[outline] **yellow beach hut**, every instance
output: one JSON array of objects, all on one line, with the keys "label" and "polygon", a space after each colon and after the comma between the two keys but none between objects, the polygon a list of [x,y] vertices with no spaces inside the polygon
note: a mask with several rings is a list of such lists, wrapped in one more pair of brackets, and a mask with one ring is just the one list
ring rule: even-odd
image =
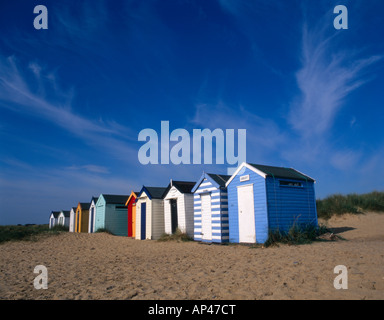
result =
[{"label": "yellow beach hut", "polygon": [[86,233],[88,232],[89,218],[89,213],[90,203],[83,203],[79,202],[77,207],[76,209],[75,228],[75,232],[79,232],[78,233],[82,232]]}]

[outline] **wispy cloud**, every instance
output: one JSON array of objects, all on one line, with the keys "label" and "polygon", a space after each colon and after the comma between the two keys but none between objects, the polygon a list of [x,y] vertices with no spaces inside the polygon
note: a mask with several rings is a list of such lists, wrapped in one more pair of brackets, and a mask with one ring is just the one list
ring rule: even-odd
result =
[{"label": "wispy cloud", "polygon": [[[339,38],[335,33],[329,34],[329,30],[324,27],[324,21],[320,19],[320,23],[302,24],[302,41],[298,45],[300,61],[300,67],[294,75],[298,90],[292,94],[292,99],[288,106],[287,115],[283,120],[274,114],[268,118],[257,116],[257,106],[251,108],[247,106],[227,107],[224,101],[214,105],[203,103],[197,104],[195,114],[190,123],[211,128],[247,128],[247,159],[254,161],[263,161],[280,165],[295,164],[301,167],[313,166],[344,171],[358,167],[364,159],[364,150],[346,145],[335,144],[333,135],[335,122],[342,108],[347,108],[346,99],[363,85],[374,79],[373,66],[377,66],[383,59],[384,55],[367,55],[364,48],[357,50],[340,49]],[[220,3],[239,19],[244,15],[245,3],[224,0]],[[259,5],[268,6],[262,0]],[[351,125],[357,120],[355,117]]]},{"label": "wispy cloud", "polygon": [[[22,71],[16,58],[12,56],[5,58],[0,55],[0,108],[6,108],[18,113],[25,114],[38,118],[46,120],[59,127],[71,133],[78,138],[90,145],[97,145],[104,148],[115,154],[121,154],[128,153],[132,155],[133,150],[129,143],[133,141],[132,136],[136,138],[136,134],[129,128],[119,124],[113,120],[103,120],[100,116],[98,120],[91,117],[85,117],[75,113],[72,107],[74,96],[73,89],[67,90],[62,89],[57,82],[53,72],[47,71],[41,66],[37,62],[29,63],[27,71]],[[38,88],[33,88],[33,82],[38,82]]]},{"label": "wispy cloud", "polygon": [[[106,133],[111,131],[94,123],[71,112],[71,106],[60,101],[49,101],[43,96],[41,92],[37,93],[33,91],[28,81],[28,75],[20,69],[17,63],[17,59],[13,56],[6,58],[0,58],[0,89],[2,106],[17,112],[27,113],[36,116],[42,117],[70,130],[74,133],[81,134],[80,130],[90,131]],[[42,68],[33,62],[31,69],[35,78],[31,80],[41,81],[40,73]],[[57,100],[57,95],[61,97],[66,94],[62,91],[55,93]],[[69,123],[74,125],[69,126]]]},{"label": "wispy cloud", "polygon": [[[70,50],[84,50],[87,52],[96,46],[101,48],[102,43],[106,40],[104,36],[106,27],[110,20],[110,11],[109,13],[107,2],[102,0],[96,2],[92,1],[84,1],[80,3],[76,3],[76,7],[61,3],[55,3],[55,10],[52,10],[53,19],[51,20],[55,21],[55,39],[51,39],[57,44],[65,46],[69,42],[75,44],[75,48],[67,48]],[[93,52],[93,54],[97,54],[99,52]]]},{"label": "wispy cloud", "polygon": [[344,106],[345,98],[352,92],[370,80],[372,77],[367,75],[368,68],[372,66],[383,58],[382,54],[361,58],[358,57],[357,52],[341,50],[338,50],[336,35],[327,36],[324,29],[315,28],[311,29],[304,23],[301,49],[301,67],[296,74],[296,79],[299,93],[293,100],[288,117],[289,123],[302,137],[306,138],[315,136],[318,137],[324,135],[332,126],[339,110]]},{"label": "wispy cloud", "polygon": [[89,164],[85,165],[77,166],[79,165],[73,165],[67,168],[68,169],[72,171],[80,171],[85,170],[92,173],[98,173],[105,174],[109,173],[109,169],[105,167],[97,165],[92,164]]},{"label": "wispy cloud", "polygon": [[[274,119],[263,118],[250,111],[244,106],[240,105],[235,108],[227,106],[222,100],[214,104],[210,104],[200,103],[195,106],[195,113],[189,124],[197,128],[209,128],[212,130],[218,128],[224,131],[228,129],[246,129],[247,161],[253,161],[264,162],[271,158],[271,154],[280,153],[280,149],[286,145],[289,140],[289,132],[285,132]],[[272,163],[279,164],[279,160],[276,156]]]},{"label": "wispy cloud", "polygon": [[[80,170],[72,168],[59,168],[40,171],[30,165],[19,162],[14,164],[14,172],[0,172],[0,202],[2,205],[0,216],[0,224],[33,223],[46,223],[50,210],[69,210],[71,207],[76,206],[79,201],[84,202],[90,201],[92,196],[98,196],[102,193],[117,194],[129,194],[132,189],[136,189],[140,187],[135,181],[125,177],[118,177],[92,171],[104,168],[91,165],[85,165],[86,169]],[[22,174],[17,174],[17,170],[24,170]]]}]

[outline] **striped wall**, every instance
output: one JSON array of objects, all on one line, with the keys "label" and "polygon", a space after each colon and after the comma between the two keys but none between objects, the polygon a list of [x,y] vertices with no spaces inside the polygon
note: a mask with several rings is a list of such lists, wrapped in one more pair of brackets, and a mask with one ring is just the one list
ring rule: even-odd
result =
[{"label": "striped wall", "polygon": [[[194,239],[198,241],[219,242],[217,243],[228,242],[229,238],[228,209],[228,196],[225,188],[219,188],[213,185],[209,180],[205,178],[196,190],[194,194]],[[210,240],[204,240],[202,236],[202,225],[201,202],[201,194],[211,194],[211,221],[212,235]]]}]

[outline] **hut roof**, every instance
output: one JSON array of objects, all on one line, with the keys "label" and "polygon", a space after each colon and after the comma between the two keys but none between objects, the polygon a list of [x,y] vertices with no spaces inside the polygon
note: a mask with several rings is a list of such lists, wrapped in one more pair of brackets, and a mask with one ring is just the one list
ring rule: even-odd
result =
[{"label": "hut roof", "polygon": [[90,206],[90,203],[86,202],[87,203],[81,203],[80,201],[79,205],[80,204],[82,210],[89,210]]},{"label": "hut roof", "polygon": [[70,217],[70,211],[60,211],[63,213],[64,217]]},{"label": "hut roof", "polygon": [[117,204],[121,204],[125,205],[126,202],[129,197],[129,195],[119,195],[103,194],[104,200],[105,198],[106,203]]},{"label": "hut roof", "polygon": [[257,164],[253,164],[249,163],[249,165],[250,165],[266,174],[268,176],[270,176],[280,178],[292,179],[309,181],[314,182],[315,180],[308,176],[292,168],[280,167],[263,165]]},{"label": "hut roof", "polygon": [[92,201],[96,204],[98,200],[99,197],[92,197],[91,202],[92,204]]},{"label": "hut roof", "polygon": [[226,183],[229,179],[232,176],[226,175],[215,174],[207,173],[212,179],[222,187],[224,187]]},{"label": "hut roof", "polygon": [[195,192],[199,186],[204,180],[205,179],[210,180],[210,181],[216,188],[220,188],[225,187],[226,183],[230,178],[232,176],[227,175],[215,174],[211,173],[207,173],[203,172],[202,176],[200,178],[196,183],[192,189],[193,190],[190,191]]},{"label": "hut roof", "polygon": [[163,198],[166,195],[172,187],[173,186],[181,193],[192,193],[192,189],[196,183],[197,182],[183,181],[177,181],[171,180],[170,184],[168,186],[164,192]]},{"label": "hut roof", "polygon": [[168,188],[160,187],[151,187],[143,186],[142,190],[137,194],[138,196],[144,191],[147,193],[151,200],[153,198],[156,199],[162,199],[164,196],[164,194],[167,189]]},{"label": "hut roof", "polygon": [[60,213],[60,211],[51,211],[50,217],[52,215],[55,217],[53,218],[58,218],[58,217]]}]

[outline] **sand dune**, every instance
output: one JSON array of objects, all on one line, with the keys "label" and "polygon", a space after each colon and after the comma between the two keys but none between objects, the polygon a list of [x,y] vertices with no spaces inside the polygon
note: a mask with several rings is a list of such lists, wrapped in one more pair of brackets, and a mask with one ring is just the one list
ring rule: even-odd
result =
[{"label": "sand dune", "polygon": [[[9,242],[0,245],[0,299],[199,299],[375,299],[384,299],[384,214],[369,214],[356,216],[350,215],[334,218],[327,222],[333,231],[348,241],[318,242],[308,245],[261,248],[252,248],[240,245],[210,245],[193,242],[172,242],[142,241],[105,234],[78,234],[68,233],[43,238],[38,241]],[[48,270],[48,290],[36,290],[33,285],[33,281],[36,276],[33,272],[35,265],[45,265]],[[333,271],[336,265],[346,265],[348,272],[348,290],[336,290],[332,284],[336,276]]]}]

